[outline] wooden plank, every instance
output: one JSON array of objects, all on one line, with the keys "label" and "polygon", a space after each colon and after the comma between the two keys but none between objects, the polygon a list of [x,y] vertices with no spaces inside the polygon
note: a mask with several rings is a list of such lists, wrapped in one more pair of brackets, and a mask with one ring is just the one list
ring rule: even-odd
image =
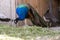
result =
[{"label": "wooden plank", "polygon": [[41,16],[43,16],[47,10],[48,8],[48,4],[49,6],[48,1],[49,0],[40,0],[40,10]]},{"label": "wooden plank", "polygon": [[15,9],[15,0],[11,0],[11,9],[10,7],[11,11],[10,15],[11,13],[11,18],[14,19],[15,19],[15,14],[16,16],[15,12],[16,14]]}]

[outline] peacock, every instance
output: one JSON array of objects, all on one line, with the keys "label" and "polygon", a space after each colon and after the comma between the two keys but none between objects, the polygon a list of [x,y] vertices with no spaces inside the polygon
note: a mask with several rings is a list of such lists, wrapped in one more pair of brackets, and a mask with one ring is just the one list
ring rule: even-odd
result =
[{"label": "peacock", "polygon": [[18,16],[19,17],[14,20],[15,24],[19,23],[17,22],[19,21],[23,21],[21,20],[27,19],[31,20],[31,22],[35,25],[44,27],[48,27],[50,25],[47,25],[47,24],[44,20],[34,8],[29,4],[23,4],[19,5],[16,9],[16,13]]}]

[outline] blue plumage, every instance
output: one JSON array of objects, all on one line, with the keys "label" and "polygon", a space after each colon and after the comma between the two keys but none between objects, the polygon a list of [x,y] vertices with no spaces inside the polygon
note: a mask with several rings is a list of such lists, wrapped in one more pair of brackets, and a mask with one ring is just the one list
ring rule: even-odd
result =
[{"label": "blue plumage", "polygon": [[20,5],[16,8],[16,12],[19,18],[19,20],[23,20],[27,17],[29,9],[28,8],[26,5]]}]

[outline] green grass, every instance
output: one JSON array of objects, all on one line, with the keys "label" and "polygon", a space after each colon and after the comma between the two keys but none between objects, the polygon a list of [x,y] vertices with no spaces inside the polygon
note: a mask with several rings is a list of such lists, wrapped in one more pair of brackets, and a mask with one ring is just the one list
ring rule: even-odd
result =
[{"label": "green grass", "polygon": [[53,35],[60,34],[60,32],[54,32],[51,30],[46,29],[48,28],[44,28],[35,26],[29,27],[31,26],[21,27],[12,27],[8,25],[0,25],[0,34],[5,34],[9,36],[18,37],[22,38],[31,37],[41,36],[48,35]]}]

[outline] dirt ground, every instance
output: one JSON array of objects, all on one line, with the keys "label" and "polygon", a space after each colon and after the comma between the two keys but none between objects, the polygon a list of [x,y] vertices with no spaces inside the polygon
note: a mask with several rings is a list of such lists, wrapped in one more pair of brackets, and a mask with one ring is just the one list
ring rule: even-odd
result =
[{"label": "dirt ground", "polygon": [[[53,37],[49,36],[45,36],[41,37],[39,36],[34,39],[35,38],[29,38],[28,36],[28,39],[25,39],[28,40],[60,40],[60,36],[51,36]],[[21,38],[12,37],[5,35],[0,35],[0,40],[25,40]]]},{"label": "dirt ground", "polygon": [[0,35],[0,40],[22,40],[24,39],[13,37],[12,37],[5,35]]},{"label": "dirt ground", "polygon": [[52,27],[48,29],[55,31],[60,31],[60,27]]}]

